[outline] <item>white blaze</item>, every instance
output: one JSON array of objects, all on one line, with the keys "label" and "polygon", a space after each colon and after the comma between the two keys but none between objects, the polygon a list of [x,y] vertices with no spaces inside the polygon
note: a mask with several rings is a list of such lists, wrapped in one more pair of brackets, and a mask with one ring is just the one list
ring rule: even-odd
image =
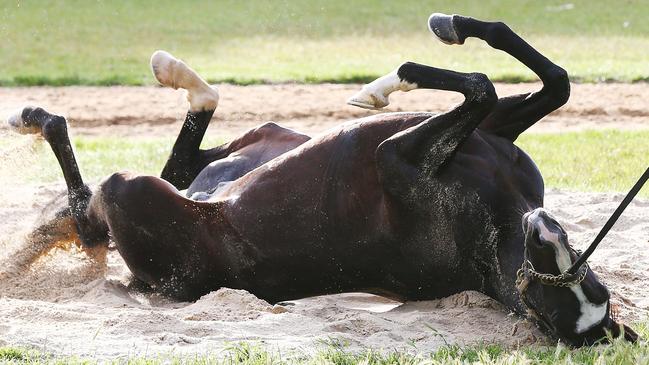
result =
[{"label": "white blaze", "polygon": [[[576,297],[580,304],[580,310],[581,314],[576,323],[575,333],[583,333],[597,324],[602,321],[606,314],[607,308],[607,302],[600,304],[595,304],[589,301],[580,285],[575,285],[569,287]],[[560,243],[558,233],[551,232],[545,225],[541,219],[539,227],[540,237],[544,240],[552,243],[555,249],[555,258],[559,269],[562,273],[569,269],[572,264],[569,253],[565,247]],[[541,209],[537,209],[529,218],[530,222],[538,219]]]}]

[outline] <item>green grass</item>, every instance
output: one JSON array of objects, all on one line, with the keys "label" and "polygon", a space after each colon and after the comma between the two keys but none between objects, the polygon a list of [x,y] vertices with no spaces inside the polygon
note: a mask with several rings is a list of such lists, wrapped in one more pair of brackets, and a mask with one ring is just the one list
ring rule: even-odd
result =
[{"label": "green grass", "polygon": [[[649,164],[649,131],[623,131],[607,130],[553,134],[524,134],[516,143],[536,161],[544,177],[547,187],[580,191],[627,192]],[[127,170],[145,174],[158,175],[170,151],[174,137],[143,138],[73,137],[77,156],[84,177],[89,181],[95,181],[116,171]],[[0,180],[27,183],[61,181],[61,171],[48,145],[31,137],[11,134],[0,138],[1,151],[4,168],[0,175]],[[210,136],[202,143],[206,148],[224,142],[217,136]],[[649,197],[649,186],[645,186],[640,192],[640,196]]]},{"label": "green grass", "polygon": [[[361,364],[372,365],[377,364],[393,364],[397,365],[420,364],[434,365],[441,364],[481,364],[490,365],[533,364],[562,365],[583,364],[590,365],[617,364],[621,365],[632,364],[649,364],[649,348],[644,342],[631,344],[615,339],[612,344],[574,349],[561,345],[542,347],[505,348],[498,345],[477,345],[462,347],[451,345],[432,351],[420,350],[415,354],[397,350],[387,351],[368,350],[360,352],[350,351],[336,343],[320,346],[316,352],[312,354],[297,352],[282,353],[254,343],[243,343],[232,345],[224,351],[211,355],[162,355],[146,358],[132,358],[106,362],[118,364],[126,363],[131,364],[245,364],[258,365],[281,364],[338,364],[342,365]],[[13,363],[48,364],[94,364],[98,360],[73,357],[58,357],[23,348],[0,348],[0,361]],[[639,333],[645,340],[649,334],[646,325],[638,325]]]},{"label": "green grass", "polygon": [[605,0],[572,0],[573,9],[560,10],[564,0],[539,1],[525,0],[388,1],[356,0],[352,2],[341,0],[225,1],[198,2],[167,0],[157,1],[154,7],[147,1],[44,1],[34,2],[0,0],[0,85],[74,85],[153,84],[147,62],[154,49],[165,49],[186,60],[211,82],[251,83],[288,81],[309,82],[365,82],[389,71],[402,62],[409,60],[462,71],[483,71],[496,80],[511,81],[530,80],[534,75],[508,56],[474,39],[461,47],[444,46],[428,34],[425,21],[431,12],[461,13],[485,19],[503,20],[549,57],[567,69],[575,81],[649,81],[649,21],[649,1],[629,0],[612,4]]},{"label": "green grass", "polygon": [[[543,175],[547,187],[567,189],[581,191],[616,191],[625,192],[629,190],[640,176],[649,166],[649,131],[633,132],[609,131],[593,131],[557,134],[523,134],[517,142],[536,162]],[[645,186],[641,191],[641,195],[649,197],[649,186]]]}]

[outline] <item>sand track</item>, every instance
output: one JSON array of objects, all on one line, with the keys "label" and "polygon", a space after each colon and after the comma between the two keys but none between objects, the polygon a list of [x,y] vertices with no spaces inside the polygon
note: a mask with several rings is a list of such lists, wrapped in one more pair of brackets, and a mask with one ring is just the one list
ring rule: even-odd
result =
[{"label": "sand track", "polygon": [[[67,87],[63,88],[33,87],[29,88],[0,88],[0,120],[5,120],[11,113],[25,105],[41,106],[50,111],[67,117],[75,134],[126,135],[136,136],[153,135],[173,135],[179,130],[187,105],[182,92],[160,87]],[[345,100],[359,89],[360,85],[285,85],[236,86],[220,85],[220,103],[208,133],[222,135],[235,135],[266,121],[274,121],[310,134],[317,133],[341,122],[375,113],[346,105]],[[649,128],[649,110],[646,106],[649,99],[649,84],[573,84],[570,102],[533,127],[534,131],[578,130],[596,128],[619,128],[626,129]],[[391,97],[392,103],[385,111],[423,111],[442,112],[461,101],[461,95],[453,93],[427,90],[418,90],[408,93],[396,93]],[[539,90],[540,84],[497,84],[498,95],[502,96]]]}]

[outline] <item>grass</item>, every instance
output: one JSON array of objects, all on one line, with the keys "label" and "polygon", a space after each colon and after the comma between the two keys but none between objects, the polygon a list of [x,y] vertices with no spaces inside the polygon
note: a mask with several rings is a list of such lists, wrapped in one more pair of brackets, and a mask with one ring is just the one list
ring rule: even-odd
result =
[{"label": "grass", "polygon": [[[398,350],[388,351],[367,350],[360,352],[351,351],[336,343],[321,346],[315,353],[292,352],[284,353],[251,343],[243,343],[235,344],[215,355],[163,355],[153,358],[132,358],[104,362],[118,364],[245,364],[258,365],[281,364],[338,364],[342,365],[361,364],[367,365],[382,364],[408,365],[421,364],[431,365],[444,364],[477,364],[492,365],[529,364],[563,365],[581,364],[591,365],[610,364],[649,364],[649,347],[644,343],[631,344],[615,339],[612,344],[574,349],[561,345],[542,347],[538,346],[510,349],[497,345],[488,344],[463,347],[452,345],[442,347],[434,351],[421,351],[415,354]],[[0,348],[0,361],[9,363],[50,364],[95,364],[97,360],[72,357],[60,357],[41,353],[37,351],[23,348]],[[646,325],[640,325],[638,333],[646,339],[649,334]]]},{"label": "grass", "polygon": [[533,79],[534,75],[516,61],[476,40],[470,40],[464,47],[448,47],[433,39],[426,30],[426,19],[431,12],[462,13],[480,18],[505,21],[541,51],[567,69],[575,81],[649,81],[649,63],[645,50],[649,48],[649,2],[642,0],[628,0],[611,5],[607,0],[571,0],[572,8],[563,0],[538,1],[524,0],[485,0],[427,1],[323,0],[243,1],[227,0],[204,2],[161,0],[154,6],[143,0],[93,2],[78,0],[32,2],[0,0],[0,84],[8,86],[29,85],[138,85],[154,83],[147,65],[151,53],[157,49],[165,49],[185,59],[211,82],[251,83],[292,81],[303,82],[365,82],[389,71],[402,62],[410,60],[461,71],[483,71],[495,80],[514,82]]},{"label": "grass", "polygon": [[[547,187],[584,191],[614,191],[627,192],[649,165],[649,131],[634,132],[609,131],[591,131],[556,134],[523,134],[517,142],[537,163],[543,175]],[[649,186],[645,186],[639,193],[645,197],[649,196]]]},{"label": "grass", "polygon": [[[582,191],[627,192],[649,165],[649,131],[626,131],[606,130],[552,134],[524,134],[516,143],[536,161],[544,177],[547,187]],[[174,137],[140,138],[125,138],[72,136],[83,176],[89,181],[95,181],[116,171],[127,170],[145,174],[158,175],[170,151]],[[35,138],[27,136],[8,135],[0,138],[0,144],[4,148],[0,151],[5,169],[0,174],[0,180],[27,183],[62,181],[60,169],[49,147],[44,143],[35,143]],[[205,147],[213,146],[223,142],[218,136],[209,136],[204,142]],[[649,197],[649,186],[645,186],[640,192],[640,196]]]}]

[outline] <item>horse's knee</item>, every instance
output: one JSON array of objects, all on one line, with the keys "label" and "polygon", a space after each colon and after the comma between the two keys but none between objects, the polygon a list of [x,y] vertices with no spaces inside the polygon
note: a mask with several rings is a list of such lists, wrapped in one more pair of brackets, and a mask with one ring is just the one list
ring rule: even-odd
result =
[{"label": "horse's knee", "polygon": [[495,106],[498,100],[498,97],[493,84],[485,74],[475,72],[477,73],[470,73],[466,79],[465,84],[465,95],[468,101],[482,105],[489,110]]},{"label": "horse's knee", "polygon": [[556,104],[556,107],[563,105],[569,100],[570,94],[570,84],[567,72],[559,66],[553,65],[553,67],[545,73],[544,82],[544,89],[549,90],[548,96],[553,99]]}]

